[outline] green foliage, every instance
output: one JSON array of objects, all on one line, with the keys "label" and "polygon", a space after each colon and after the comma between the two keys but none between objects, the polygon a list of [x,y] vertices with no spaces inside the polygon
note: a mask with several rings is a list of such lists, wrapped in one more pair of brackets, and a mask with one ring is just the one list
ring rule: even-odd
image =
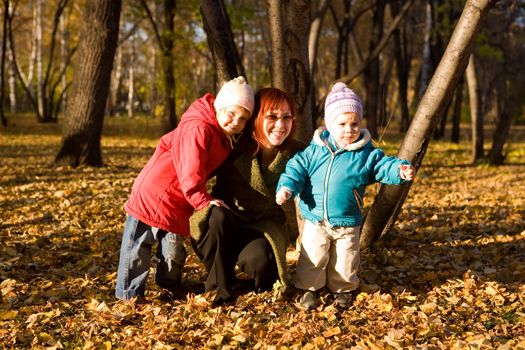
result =
[{"label": "green foliage", "polygon": [[503,63],[505,59],[504,53],[502,49],[491,44],[488,39],[486,34],[484,32],[480,32],[477,37],[476,42],[476,53],[481,57],[494,60],[499,63]]}]

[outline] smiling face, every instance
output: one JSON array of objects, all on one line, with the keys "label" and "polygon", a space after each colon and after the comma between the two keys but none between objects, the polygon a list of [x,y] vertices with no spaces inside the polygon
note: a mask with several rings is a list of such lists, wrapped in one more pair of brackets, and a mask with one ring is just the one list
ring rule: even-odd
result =
[{"label": "smiling face", "polygon": [[250,113],[245,108],[235,105],[221,109],[217,113],[217,120],[219,125],[225,134],[229,136],[241,133],[250,117]]},{"label": "smiling face", "polygon": [[353,112],[349,112],[338,115],[331,124],[330,133],[334,138],[338,145],[338,146],[343,147],[348,144],[355,142],[359,138],[361,129],[361,121],[357,113]]},{"label": "smiling face", "polygon": [[286,139],[289,136],[293,126],[294,117],[292,114],[290,106],[285,101],[275,108],[268,110],[264,116],[263,127],[262,128],[264,135],[272,146],[280,146]]}]

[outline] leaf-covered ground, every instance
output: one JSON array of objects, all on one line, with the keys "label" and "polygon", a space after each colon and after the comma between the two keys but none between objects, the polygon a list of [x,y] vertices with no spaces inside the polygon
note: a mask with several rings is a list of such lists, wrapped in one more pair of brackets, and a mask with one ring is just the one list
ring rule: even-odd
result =
[{"label": "leaf-covered ground", "polygon": [[[331,306],[329,293],[323,293],[322,298],[326,303],[314,312],[306,313],[296,306],[297,295],[284,300],[270,292],[240,294],[234,306],[211,308],[211,295],[190,293],[185,300],[166,301],[154,283],[149,282],[146,303],[126,303],[117,301],[113,295],[120,240],[125,217],[122,209],[133,180],[152,152],[158,139],[156,122],[145,119],[110,119],[106,121],[103,149],[106,166],[100,169],[49,167],[60,141],[58,125],[35,125],[28,118],[17,117],[10,120],[17,125],[0,130],[0,254],[0,348],[91,349],[129,348],[134,349],[222,348],[279,349],[525,349],[525,130],[515,126],[508,146],[507,166],[495,167],[485,165],[469,166],[468,130],[464,131],[464,142],[459,145],[433,141],[393,232],[371,251],[363,253],[361,271],[362,284],[353,307],[343,313]],[[204,268],[192,252],[185,267],[186,279],[194,285],[204,281]],[[382,147],[390,154],[395,153],[401,137],[389,135]],[[371,203],[376,186],[368,189],[367,206]],[[292,271],[296,255],[292,247],[289,256]]]}]

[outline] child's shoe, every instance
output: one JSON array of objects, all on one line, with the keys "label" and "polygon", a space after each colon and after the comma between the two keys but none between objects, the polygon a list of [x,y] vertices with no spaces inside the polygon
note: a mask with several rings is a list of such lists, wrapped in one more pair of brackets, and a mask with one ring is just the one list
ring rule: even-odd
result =
[{"label": "child's shoe", "polygon": [[344,293],[339,293],[335,294],[335,298],[334,303],[335,306],[341,309],[347,309],[352,305],[353,301],[353,296],[351,292],[348,292]]},{"label": "child's shoe", "polygon": [[315,295],[314,292],[310,291],[306,291],[300,299],[299,301],[301,306],[306,310],[312,310],[316,308],[317,306],[317,300]]}]

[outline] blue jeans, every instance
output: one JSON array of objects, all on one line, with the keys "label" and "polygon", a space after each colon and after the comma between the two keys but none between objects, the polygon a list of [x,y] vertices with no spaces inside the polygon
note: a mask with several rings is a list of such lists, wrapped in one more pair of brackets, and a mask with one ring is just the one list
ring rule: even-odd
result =
[{"label": "blue jeans", "polygon": [[156,253],[158,260],[155,276],[155,281],[161,288],[173,289],[181,284],[182,270],[186,257],[186,251],[183,244],[185,238],[181,235],[172,233],[148,225],[128,214],[125,226],[121,247],[117,276],[115,295],[118,299],[128,300],[134,297],[143,297],[150,267],[152,247],[154,243],[158,242]]}]

